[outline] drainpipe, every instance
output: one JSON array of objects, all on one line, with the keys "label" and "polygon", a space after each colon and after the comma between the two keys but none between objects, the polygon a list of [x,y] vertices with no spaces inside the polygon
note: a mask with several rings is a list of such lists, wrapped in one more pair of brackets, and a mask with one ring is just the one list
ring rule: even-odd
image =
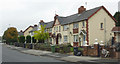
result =
[{"label": "drainpipe", "polygon": [[104,18],[104,30],[105,28],[104,33],[104,37],[105,45],[107,45],[106,38],[106,18]]}]

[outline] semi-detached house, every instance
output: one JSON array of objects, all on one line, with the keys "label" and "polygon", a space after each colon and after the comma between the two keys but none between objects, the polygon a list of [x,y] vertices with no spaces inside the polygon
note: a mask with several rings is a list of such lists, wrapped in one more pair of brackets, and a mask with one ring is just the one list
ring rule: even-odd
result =
[{"label": "semi-detached house", "polygon": [[98,39],[98,42],[103,41],[104,43],[110,41],[110,39],[114,36],[112,32],[111,31],[114,26],[115,28],[115,24],[116,20],[113,17],[104,6],[97,7],[89,10],[85,10],[87,9],[83,7],[85,6],[80,6],[82,7],[78,8],[78,13],[68,16],[64,17],[63,16],[55,15],[54,19],[55,20],[47,23],[46,23],[42,21],[39,22],[39,25],[46,25],[46,31],[49,32],[50,35],[49,42],[53,44],[61,44],[70,43],[74,46],[81,46],[85,45],[85,42],[86,40],[88,45],[93,45],[93,44],[95,41],[95,39]]}]

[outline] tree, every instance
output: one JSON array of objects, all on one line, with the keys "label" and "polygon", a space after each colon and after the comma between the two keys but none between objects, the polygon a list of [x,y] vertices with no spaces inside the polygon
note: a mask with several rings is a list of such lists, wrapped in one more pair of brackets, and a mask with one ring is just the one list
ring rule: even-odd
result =
[{"label": "tree", "polygon": [[34,36],[33,37],[37,40],[42,42],[43,44],[43,41],[49,38],[49,33],[47,32],[45,32],[45,26],[42,26],[41,24],[41,29],[37,31],[34,31]]},{"label": "tree", "polygon": [[26,37],[26,43],[31,43],[31,36],[29,35],[27,36]]},{"label": "tree", "polygon": [[16,28],[12,27],[9,28],[5,31],[3,35],[3,39],[6,40],[7,43],[13,42],[13,43],[18,41],[18,33]]},{"label": "tree", "polygon": [[22,43],[26,42],[25,41],[25,36],[20,36],[19,38],[19,42]]},{"label": "tree", "polygon": [[114,16],[114,18],[119,22],[116,22],[116,26],[120,26],[120,12],[116,12]]}]

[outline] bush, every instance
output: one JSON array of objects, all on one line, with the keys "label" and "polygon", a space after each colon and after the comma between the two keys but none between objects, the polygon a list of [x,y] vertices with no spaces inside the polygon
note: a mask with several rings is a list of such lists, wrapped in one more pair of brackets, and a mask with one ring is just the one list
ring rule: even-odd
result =
[{"label": "bush", "polygon": [[71,47],[72,47],[70,43],[68,43],[66,44],[56,45],[55,48],[55,52],[64,53],[68,53],[73,51],[71,51]]},{"label": "bush", "polygon": [[32,43],[36,43],[36,40],[33,36],[32,39]]},{"label": "bush", "polygon": [[27,36],[26,37],[26,41],[27,43],[31,43],[31,36],[29,35]]},{"label": "bush", "polygon": [[73,47],[70,47],[70,51],[73,52],[74,51]]},{"label": "bush", "polygon": [[80,48],[79,46],[78,51],[83,51],[83,48]]},{"label": "bush", "polygon": [[37,47],[37,49],[50,51],[51,49],[51,48],[50,44],[44,43],[38,43],[39,45],[40,46],[36,45]]},{"label": "bush", "polygon": [[25,41],[25,37],[24,36],[20,36],[19,38],[19,42],[22,43],[26,42]]}]

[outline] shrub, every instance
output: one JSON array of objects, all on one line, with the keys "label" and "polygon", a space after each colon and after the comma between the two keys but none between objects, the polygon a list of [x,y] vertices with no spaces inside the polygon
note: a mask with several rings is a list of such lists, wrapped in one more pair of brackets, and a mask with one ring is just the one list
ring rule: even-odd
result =
[{"label": "shrub", "polygon": [[83,51],[83,48],[80,48],[79,46],[78,51]]},{"label": "shrub", "polygon": [[19,42],[22,43],[26,42],[25,41],[25,37],[24,36],[20,36],[19,38]]},{"label": "shrub", "polygon": [[26,41],[27,43],[31,43],[31,36],[29,35],[27,36],[26,37]]},{"label": "shrub", "polygon": [[36,43],[36,40],[33,36],[32,39],[32,43]]},{"label": "shrub", "polygon": [[40,43],[39,48],[41,50],[46,50],[50,51],[51,49],[51,48],[50,44],[44,43]]},{"label": "shrub", "polygon": [[73,47],[70,47],[70,51],[73,52],[74,51]]},{"label": "shrub", "polygon": [[68,53],[73,51],[71,51],[71,47],[72,47],[70,43],[65,44],[55,45],[55,51],[61,53]]}]

